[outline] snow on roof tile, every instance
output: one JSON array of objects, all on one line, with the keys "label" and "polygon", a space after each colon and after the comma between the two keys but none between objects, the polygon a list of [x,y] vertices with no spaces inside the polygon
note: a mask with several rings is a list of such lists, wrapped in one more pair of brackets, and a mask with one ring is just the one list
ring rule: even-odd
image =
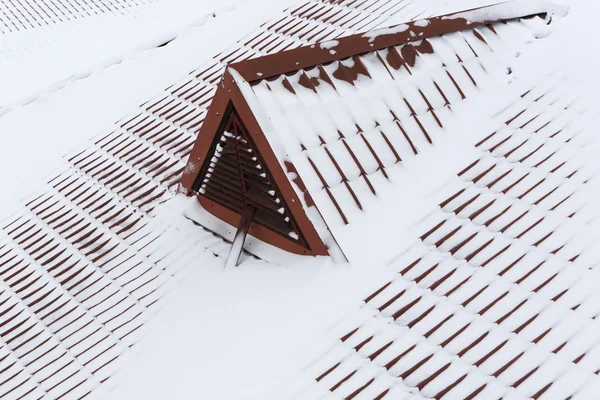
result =
[{"label": "snow on roof tile", "polygon": [[[340,343],[309,369],[316,381],[298,398],[314,398],[327,392],[327,398],[568,398],[578,388],[580,398],[592,398],[598,391],[596,306],[594,256],[587,251],[595,238],[585,237],[596,213],[588,204],[596,147],[589,114],[562,111],[577,108],[579,89],[555,83],[559,80],[551,77],[534,86],[496,118],[505,122],[478,143],[475,160],[463,160],[463,170],[437,194],[439,207],[418,224],[419,242],[390,266],[399,274],[373,293],[340,334]],[[1,397],[81,398],[110,377],[120,356],[138,339],[139,327],[151,314],[152,307],[168,290],[170,278],[208,247],[217,251],[225,245],[211,234],[199,230],[176,248],[161,247],[174,232],[143,217],[159,202],[170,197],[167,189],[175,186],[218,81],[224,69],[220,63],[201,69],[159,99],[146,103],[141,112],[89,148],[70,157],[68,170],[48,183],[48,191],[25,206],[23,213],[5,226],[0,243],[0,274],[4,290],[0,296],[3,346],[0,350]],[[272,44],[258,37],[253,45],[276,51],[302,42],[274,35]],[[329,14],[321,3],[312,2],[295,13],[325,20]],[[233,60],[254,50],[240,49],[221,56]],[[382,163],[396,163],[393,152],[379,157]],[[356,180],[361,178],[351,159],[345,158]],[[350,205],[353,200],[343,187],[337,192]],[[430,72],[436,83],[444,81],[439,69]],[[455,105],[462,97],[457,90],[448,102]],[[379,167],[376,159],[363,165],[363,169]],[[499,31],[522,26],[518,23],[497,27]],[[453,82],[446,82],[443,93],[452,93]],[[446,99],[437,98],[435,107],[445,108]],[[487,71],[493,64],[479,56]],[[362,2],[372,10],[378,2]],[[370,154],[363,147],[360,160]],[[497,36],[485,36],[488,45]],[[373,145],[385,149],[385,140]],[[468,75],[461,87],[469,87]],[[431,86],[423,93],[436,93]],[[356,191],[369,194],[368,187]]]},{"label": "snow on roof tile", "polygon": [[192,146],[226,62],[247,58],[375,27],[391,15],[402,13],[408,19],[424,11],[423,5],[413,1],[406,9],[400,2],[371,0],[357,3],[352,1],[333,4],[310,1],[297,9],[284,13],[279,20],[264,24],[256,36],[219,55],[208,65],[201,67],[162,95],[144,104],[138,111],[115,126],[114,131],[88,147],[67,157],[65,171],[49,181],[43,193],[23,206],[23,210],[3,226],[0,242],[0,273],[3,289],[0,299],[4,312],[0,315],[3,346],[0,350],[0,398],[82,398],[95,390],[114,374],[121,358],[140,337],[140,328],[154,311],[153,305],[167,294],[173,277],[183,273],[185,267],[205,252],[219,254],[227,246],[221,239],[202,230],[191,231],[186,239],[167,249],[158,245],[176,234],[173,230],[146,218],[155,206],[171,196]]},{"label": "snow on roof tile", "polygon": [[[367,297],[357,319],[343,325],[332,357],[325,357],[311,366],[311,375],[321,378],[311,391],[318,394],[317,386],[342,398],[358,387],[366,398],[392,398],[395,391],[411,393],[417,398],[551,398],[590,397],[597,384],[598,364],[594,359],[598,347],[597,334],[596,276],[590,243],[596,228],[585,227],[597,214],[593,202],[593,178],[597,167],[593,155],[597,146],[594,130],[589,123],[590,109],[583,103],[580,108],[571,106],[583,93],[572,80],[551,74],[515,99],[494,118],[499,122],[493,132],[477,144],[478,154],[473,162],[465,160],[464,169],[437,194],[439,206],[417,225],[420,241],[389,266],[398,273],[393,279],[381,282],[381,288]],[[375,393],[368,390],[379,382],[384,382]],[[374,367],[378,368],[378,375],[365,376]]]}]

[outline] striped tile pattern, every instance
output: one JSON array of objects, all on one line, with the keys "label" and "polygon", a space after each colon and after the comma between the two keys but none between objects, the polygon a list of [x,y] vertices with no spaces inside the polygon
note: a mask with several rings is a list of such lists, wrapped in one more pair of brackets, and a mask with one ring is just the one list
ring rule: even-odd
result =
[{"label": "striped tile pattern", "polygon": [[347,319],[338,343],[309,369],[316,381],[297,398],[310,398],[317,393],[329,393],[331,398],[382,399],[400,398],[431,399],[549,399],[594,398],[600,385],[598,281],[596,241],[599,234],[597,196],[599,162],[596,157],[600,140],[596,132],[597,112],[588,100],[594,91],[575,77],[554,72],[517,98],[498,116],[498,128],[476,144],[480,157],[467,165],[446,187],[439,205],[418,227],[419,241],[390,266],[395,275],[364,300],[364,306]]},{"label": "striped tile pattern", "polygon": [[154,2],[150,0],[33,0],[1,0],[0,5],[0,35],[12,33],[34,28],[42,28],[49,25],[96,16],[106,13],[113,13],[119,15],[128,15],[130,9]]}]

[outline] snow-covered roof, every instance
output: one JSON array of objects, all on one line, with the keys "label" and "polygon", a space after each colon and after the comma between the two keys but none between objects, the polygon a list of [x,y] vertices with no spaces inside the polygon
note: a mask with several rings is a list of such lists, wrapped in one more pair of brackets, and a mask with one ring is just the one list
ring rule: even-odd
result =
[{"label": "snow-covered roof", "polygon": [[[479,90],[489,82],[506,74],[508,59],[532,38],[535,31],[553,20],[553,6],[544,2],[507,3],[411,22],[231,64],[227,70],[192,153],[182,179],[183,187],[200,191],[191,184],[208,171],[203,165],[211,161],[210,144],[232,109],[242,116],[256,143],[265,135],[282,168],[294,183],[297,197],[282,191],[282,202],[293,205],[300,200],[317,231],[330,248],[338,245],[349,261],[384,260],[393,257],[388,240],[397,223],[396,219],[398,174],[404,162],[416,156],[444,133],[444,122],[454,117],[453,106]],[[368,230],[369,234],[355,256],[353,252],[356,235]],[[269,162],[270,149],[262,147],[262,157],[271,171],[278,167]],[[225,183],[217,193],[237,195],[229,188],[234,182]],[[230,81],[239,88],[244,101],[235,98],[236,89]],[[310,229],[301,227],[299,231],[311,238]],[[283,190],[286,182],[276,183]],[[200,192],[201,199],[209,195]]]},{"label": "snow-covered roof", "polygon": [[[338,399],[466,399],[591,399],[598,394],[597,253],[597,70],[582,38],[593,38],[598,5],[582,1],[566,17],[547,25],[537,18],[520,21],[477,30],[486,43],[464,32],[460,35],[479,55],[464,58],[477,86],[466,78],[462,98],[432,107],[443,126],[441,130],[429,108],[416,116],[430,119],[432,144],[422,137],[417,156],[408,151],[400,164],[384,168],[393,181],[378,180],[375,197],[367,186],[358,191],[365,217],[356,212],[344,227],[360,226],[364,230],[388,222],[367,199],[396,196],[395,215],[382,208],[393,227],[375,248],[364,234],[345,247],[352,264],[339,267],[324,259],[245,259],[240,268],[220,273],[230,244],[187,220],[197,217],[198,205],[173,194],[195,139],[227,60],[306,44],[284,24],[304,26],[311,40],[332,40],[350,32],[323,20],[328,12],[358,14],[356,28],[364,31],[426,15],[438,10],[439,1],[348,1],[332,4],[315,1],[287,12],[198,69],[114,125],[114,129],[68,155],[59,170],[4,223],[0,240],[0,383],[0,398],[164,398],[168,397]],[[306,109],[305,100],[318,100],[313,91],[288,78],[298,97],[266,81],[250,88],[262,108],[271,95]],[[426,83],[437,76],[427,63],[440,63],[432,54],[421,54],[407,79],[409,89],[421,75]],[[369,85],[363,76],[355,86],[334,83],[351,94],[357,85]],[[429,86],[422,91],[430,102],[438,93]],[[368,69],[371,77],[387,76],[378,69]],[[482,65],[491,72],[472,75]],[[361,256],[361,247],[373,250]]]},{"label": "snow-covered roof", "polygon": [[[288,10],[247,38],[227,49],[177,82],[153,99],[149,100],[91,143],[69,154],[60,165],[52,165],[53,175],[3,223],[0,250],[2,348],[0,352],[1,398],[79,398],[97,390],[118,370],[131,347],[140,337],[140,328],[157,309],[157,302],[169,293],[187,266],[205,254],[222,256],[228,244],[204,230],[193,229],[183,241],[168,223],[148,216],[160,202],[171,198],[176,184],[225,64],[229,61],[277,51],[285,47],[296,47],[311,41],[333,38],[360,29],[368,29],[382,23],[391,15],[400,13],[409,19],[427,9],[423,4],[406,8],[380,0],[354,4],[328,4],[313,0]],[[323,14],[340,12],[341,20],[324,22]],[[243,26],[247,13],[227,22]],[[1,118],[8,119],[21,109],[15,109]],[[178,244],[164,246],[161,241],[169,239]],[[29,121],[37,116],[24,113],[23,119]],[[189,43],[187,51],[195,51],[198,45]],[[9,41],[16,37],[7,34],[2,40]],[[52,103],[52,96],[47,96],[42,102]],[[10,215],[11,211],[3,208],[2,215]],[[283,23],[294,30],[282,29]]]}]

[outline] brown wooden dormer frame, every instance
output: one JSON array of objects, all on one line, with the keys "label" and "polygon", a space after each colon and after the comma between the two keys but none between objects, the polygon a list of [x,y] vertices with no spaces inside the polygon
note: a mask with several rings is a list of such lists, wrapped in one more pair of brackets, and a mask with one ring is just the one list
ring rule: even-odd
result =
[{"label": "brown wooden dormer frame", "polygon": [[[512,20],[539,16],[545,18],[554,5],[546,2],[519,3],[518,8],[513,5],[517,2],[508,2],[407,23],[364,34],[356,34],[320,44],[316,44],[232,64],[228,66],[218,87],[181,179],[181,190],[186,194],[197,193],[215,147],[215,137],[222,131],[229,112],[234,108],[251,136],[255,147],[264,163],[269,169],[273,183],[284,201],[298,231],[302,235],[304,247],[256,223],[251,224],[248,233],[257,238],[292,253],[311,255],[328,255],[327,248],[309,219],[293,187],[236,82],[231,69],[250,85],[262,80],[370,52],[423,40],[459,31]],[[198,193],[199,201],[205,209],[217,217],[233,226],[239,225],[242,215]],[[307,191],[303,189],[306,204],[314,204]],[[300,188],[306,188],[299,176],[294,182]],[[489,15],[502,17],[491,19]]]},{"label": "brown wooden dormer frame", "polygon": [[[215,95],[190,157],[188,164],[182,178],[181,184],[186,193],[195,192],[199,189],[203,173],[214,149],[216,135],[221,131],[233,106],[254,141],[254,145],[259,152],[264,164],[268,167],[273,183],[283,198],[291,216],[304,240],[306,247],[300,245],[256,223],[252,223],[248,233],[255,237],[279,248],[293,253],[307,255],[328,255],[327,249],[305,212],[303,206],[263,132],[259,124],[230,73],[226,71]],[[238,226],[242,216],[198,193],[199,200],[203,207],[212,214],[233,226]]]}]

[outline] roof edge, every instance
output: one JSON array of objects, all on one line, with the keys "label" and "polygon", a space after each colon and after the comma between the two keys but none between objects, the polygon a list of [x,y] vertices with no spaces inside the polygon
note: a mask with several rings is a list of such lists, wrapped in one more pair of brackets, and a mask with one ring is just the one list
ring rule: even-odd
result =
[{"label": "roof edge", "polygon": [[245,81],[252,82],[338,60],[373,51],[439,36],[488,24],[508,21],[513,19],[537,16],[542,16],[550,20],[553,15],[566,16],[566,9],[546,0],[525,1],[519,0],[508,1],[508,2],[466,10],[444,15],[410,22],[376,30],[370,32],[357,34],[277,53],[251,59],[232,64],[228,67],[236,70]]}]

